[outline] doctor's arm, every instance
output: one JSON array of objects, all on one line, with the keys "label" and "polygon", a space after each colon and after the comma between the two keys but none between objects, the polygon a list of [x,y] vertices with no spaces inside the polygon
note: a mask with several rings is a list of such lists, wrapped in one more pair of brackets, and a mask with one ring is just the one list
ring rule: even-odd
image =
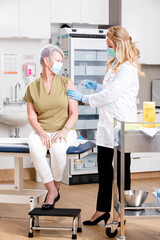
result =
[{"label": "doctor's arm", "polygon": [[123,94],[136,79],[137,75],[137,74],[136,70],[133,70],[133,67],[129,65],[125,66],[121,66],[119,69],[118,74],[117,72],[113,80],[114,81],[109,82],[103,90],[98,93],[92,94],[89,97],[89,103],[91,107],[98,107],[103,106],[109,103],[113,102]]}]

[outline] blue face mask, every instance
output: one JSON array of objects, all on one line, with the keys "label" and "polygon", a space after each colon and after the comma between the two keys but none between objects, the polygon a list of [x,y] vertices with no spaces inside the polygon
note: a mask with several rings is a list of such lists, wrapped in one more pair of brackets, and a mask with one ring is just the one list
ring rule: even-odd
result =
[{"label": "blue face mask", "polygon": [[60,62],[54,61],[53,65],[50,69],[53,73],[58,74],[61,70],[63,65],[64,64]]},{"label": "blue face mask", "polygon": [[114,48],[109,48],[108,46],[107,51],[108,55],[114,57],[112,58],[116,58],[116,54]]}]

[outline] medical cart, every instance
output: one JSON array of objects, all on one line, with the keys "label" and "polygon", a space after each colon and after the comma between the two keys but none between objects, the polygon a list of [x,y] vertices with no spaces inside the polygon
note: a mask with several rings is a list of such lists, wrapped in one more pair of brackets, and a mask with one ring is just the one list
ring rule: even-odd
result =
[{"label": "medical cart", "polygon": [[[160,216],[160,212],[158,210],[160,206],[157,206],[153,203],[145,203],[141,205],[143,206],[137,207],[130,207],[125,204],[124,195],[124,169],[125,153],[144,152],[160,152],[160,130],[152,137],[148,136],[140,130],[136,130],[133,126],[133,130],[125,130],[127,124],[131,124],[132,126],[137,125],[145,124],[141,122],[128,122],[120,121],[115,119],[114,126],[119,126],[119,133],[118,131],[119,139],[119,144],[114,147],[114,172],[113,193],[114,205],[113,218],[113,222],[106,224],[106,235],[111,238],[113,238],[117,235],[118,231],[118,223],[116,219],[116,211],[117,211],[121,219],[120,234],[117,238],[117,240],[126,239],[124,229],[124,216],[128,217],[130,216],[134,217],[138,216],[139,217]],[[117,195],[117,152],[119,150],[121,154],[121,187],[120,185],[121,202],[119,202]],[[160,123],[154,123],[159,125]],[[152,123],[147,123],[148,124],[154,124]]]}]

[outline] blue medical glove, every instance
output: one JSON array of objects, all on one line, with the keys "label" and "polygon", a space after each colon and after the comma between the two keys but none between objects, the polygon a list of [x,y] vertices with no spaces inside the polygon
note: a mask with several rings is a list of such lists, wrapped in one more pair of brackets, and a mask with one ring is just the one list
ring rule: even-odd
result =
[{"label": "blue medical glove", "polygon": [[83,95],[80,91],[70,89],[68,90],[67,91],[67,95],[71,98],[78,101],[82,101]]},{"label": "blue medical glove", "polygon": [[97,83],[96,81],[88,80],[84,80],[84,84],[87,90],[88,89],[94,89],[95,90],[96,89],[98,84]]}]

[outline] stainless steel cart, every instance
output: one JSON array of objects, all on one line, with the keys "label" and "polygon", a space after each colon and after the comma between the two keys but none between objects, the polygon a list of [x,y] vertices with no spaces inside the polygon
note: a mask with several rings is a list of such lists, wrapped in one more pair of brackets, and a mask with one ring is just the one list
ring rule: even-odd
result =
[{"label": "stainless steel cart", "polygon": [[[119,125],[119,135],[120,139],[118,146],[114,146],[114,170],[113,193],[114,208],[113,215],[113,222],[106,224],[106,235],[111,238],[115,237],[118,232],[117,227],[118,229],[118,223],[116,218],[118,213],[121,219],[120,235],[117,238],[117,240],[126,239],[124,231],[124,216],[156,216],[160,215],[160,212],[156,209],[159,208],[153,203],[146,203],[139,207],[129,207],[125,205],[124,196],[124,173],[125,159],[124,157],[125,153],[144,152],[160,152],[160,132],[157,132],[154,137],[149,137],[144,133],[140,131],[135,131],[125,130],[125,124],[133,124],[133,126],[136,124],[144,124],[141,122],[127,122],[116,120],[114,122],[115,126]],[[119,202],[117,194],[117,150],[121,151],[121,184],[120,188],[121,198],[121,203]],[[143,209],[143,211],[127,211],[132,209],[133,210],[138,210]],[[153,124],[153,123],[146,123],[149,124]],[[154,123],[156,124],[160,124],[160,123]]]}]

